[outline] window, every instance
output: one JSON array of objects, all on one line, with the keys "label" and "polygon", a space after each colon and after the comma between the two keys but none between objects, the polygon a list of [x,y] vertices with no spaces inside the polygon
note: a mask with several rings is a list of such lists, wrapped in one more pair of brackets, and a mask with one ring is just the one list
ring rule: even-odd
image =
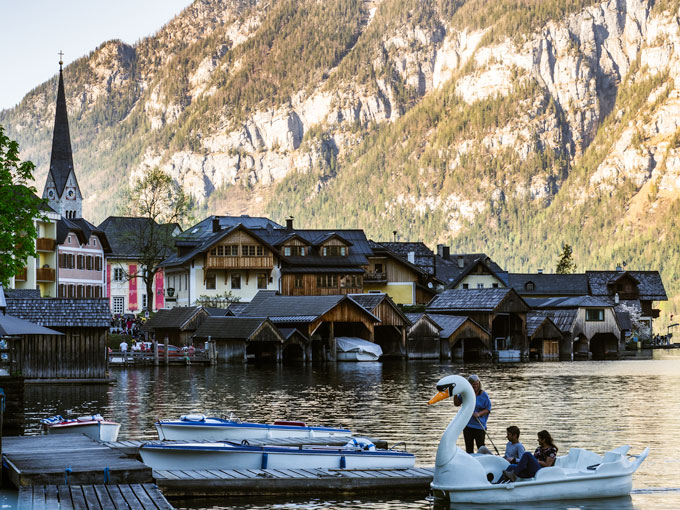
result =
[{"label": "window", "polygon": [[97,245],[97,240],[98,239],[94,238],[92,240],[92,245],[96,247]]},{"label": "window", "polygon": [[346,256],[347,252],[347,248],[344,246],[323,246],[322,249],[322,256]]},{"label": "window", "polygon": [[92,286],[88,285],[86,286],[85,287],[85,296],[83,297],[90,298],[92,297]]},{"label": "window", "polygon": [[493,283],[492,286],[492,288],[499,288],[499,284],[497,283]]},{"label": "window", "polygon": [[374,271],[377,273],[383,273],[383,264],[375,264],[374,267]]},{"label": "window", "polygon": [[256,256],[256,246],[254,245],[242,245],[242,256]]},{"label": "window", "polygon": [[260,289],[267,289],[268,279],[267,273],[258,273],[257,278],[257,288]]},{"label": "window", "polygon": [[463,285],[462,283],[462,288],[466,290],[469,289],[469,284],[465,283]]},{"label": "window", "polygon": [[217,289],[216,288],[216,275],[214,274],[208,274],[206,277],[206,289],[211,290]]},{"label": "window", "polygon": [[525,285],[525,289],[528,291],[532,291],[535,290],[535,284],[532,282],[527,282]]},{"label": "window", "polygon": [[284,256],[305,256],[306,254],[306,247],[304,246],[285,246],[283,252],[284,252]]},{"label": "window", "polygon": [[60,298],[64,298],[68,296],[66,296],[67,289],[66,291],[66,286],[63,284],[59,284],[59,287],[58,294]]},{"label": "window", "polygon": [[86,269],[89,270],[93,270],[94,266],[93,261],[93,257],[88,255],[86,258]]},{"label": "window", "polygon": [[94,258],[95,262],[95,270],[97,271],[101,271],[102,269],[102,258],[98,256]]},{"label": "window", "polygon": [[484,288],[484,284],[482,283],[478,283],[477,286],[478,289],[482,289]]},{"label": "window", "polygon": [[97,298],[101,298],[102,296],[102,288],[101,286],[97,286],[93,289],[95,290],[94,297]]},{"label": "window", "polygon": [[73,298],[76,297],[76,292],[75,285],[71,285],[73,284],[69,285],[68,286],[68,296],[69,298]]},{"label": "window", "polygon": [[303,288],[303,276],[301,275],[295,275],[294,278],[294,287],[297,288]]},{"label": "window", "polygon": [[77,288],[77,298],[83,298],[84,296],[84,286],[82,285],[78,285]]},{"label": "window", "polygon": [[72,243],[72,237],[69,233],[67,240],[67,243],[70,244]]},{"label": "window", "polygon": [[142,307],[143,309],[147,309],[148,302],[147,300],[147,296],[148,295],[144,294],[142,296]]},{"label": "window", "polygon": [[115,267],[113,273],[113,280],[119,282],[120,282],[124,281],[125,277],[125,276],[123,268],[117,267]]},{"label": "window", "polygon": [[124,301],[124,297],[113,297],[112,299],[112,303],[113,313],[116,314],[122,314],[124,311],[125,306]]},{"label": "window", "polygon": [[290,247],[284,247],[284,256],[291,256],[292,250],[292,248]]},{"label": "window", "polygon": [[85,257],[82,255],[77,255],[77,269],[81,270],[84,269],[85,265]]},{"label": "window", "polygon": [[586,309],[586,321],[604,321],[604,309]]},{"label": "window", "polygon": [[231,275],[231,288],[234,289],[241,289],[241,276],[239,273],[235,273]]},{"label": "window", "polygon": [[326,275],[322,274],[317,276],[317,288],[337,288],[338,284],[338,280],[337,275]]}]

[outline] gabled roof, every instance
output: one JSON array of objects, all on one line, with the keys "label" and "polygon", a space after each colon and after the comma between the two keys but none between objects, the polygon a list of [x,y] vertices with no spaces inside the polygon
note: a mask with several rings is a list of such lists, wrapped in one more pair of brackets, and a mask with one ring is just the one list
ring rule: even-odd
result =
[{"label": "gabled roof", "polygon": [[68,120],[64,88],[63,73],[61,67],[59,73],[58,87],[51,156],[49,172],[55,185],[58,197],[62,197],[69,174],[74,170]]},{"label": "gabled roof", "polygon": [[575,309],[579,308],[596,307],[601,308],[608,307],[610,308],[614,306],[611,302],[592,296],[577,296],[575,297],[564,297],[542,298],[525,298],[525,300],[533,309],[546,309],[571,308]]},{"label": "gabled roof", "polygon": [[60,245],[64,243],[69,233],[74,233],[77,237],[81,244],[86,244],[92,235],[96,235],[100,241],[103,251],[108,254],[112,251],[107,237],[104,231],[101,230],[83,218],[69,219],[62,217],[56,222],[57,228],[57,237],[56,241]]},{"label": "gabled roof", "polygon": [[177,241],[185,242],[196,246],[204,242],[215,234],[212,227],[214,218],[218,220],[221,231],[228,230],[238,225],[242,225],[248,229],[260,233],[264,230],[280,230],[285,233],[285,228],[265,217],[252,217],[247,215],[235,216],[213,216],[208,217],[190,228],[188,228],[177,237]]},{"label": "gabled roof", "polygon": [[330,231],[332,232],[327,232],[321,233],[319,237],[314,241],[314,246],[320,246],[326,242],[331,239],[337,239],[341,241],[345,244],[351,246],[354,244],[335,231]]},{"label": "gabled roof", "polygon": [[434,297],[427,306],[426,312],[436,312],[441,313],[450,312],[475,311],[492,312],[497,309],[502,302],[514,295],[522,308],[529,310],[529,307],[523,299],[511,288],[487,288],[483,289],[456,290],[452,289],[446,290]]},{"label": "gabled roof", "polygon": [[499,266],[491,261],[489,257],[485,256],[473,259],[467,263],[461,271],[457,275],[453,272],[449,271],[449,276],[446,283],[449,288],[454,288],[462,280],[467,276],[477,267],[481,265],[492,275],[500,281],[507,284],[507,274],[502,272],[502,270],[497,271],[496,268],[500,269]]},{"label": "gabled roof", "polygon": [[239,316],[242,312],[248,305],[250,303],[244,302],[233,302],[228,305],[226,312],[226,315],[233,316]]},{"label": "gabled roof", "polygon": [[[267,318],[229,317],[207,317],[193,335],[196,338],[205,338],[209,337],[221,339],[250,339],[253,334],[257,332],[264,323],[270,322]],[[275,329],[272,323],[272,328]]]},{"label": "gabled roof", "polygon": [[386,293],[364,293],[362,294],[348,294],[351,298],[373,314],[376,315],[376,309],[382,302],[386,301],[391,308],[400,316],[407,326],[413,325],[406,314],[402,312],[402,311]]},{"label": "gabled roof", "polygon": [[150,239],[150,228],[155,230],[154,236],[158,238],[158,246],[165,244],[165,251],[159,250],[160,259],[168,257],[174,250],[174,241],[173,232],[180,227],[177,223],[172,223],[160,225],[150,218],[134,217],[108,216],[97,228],[104,232],[111,246],[112,253],[109,257],[134,259],[143,256],[139,249],[139,242],[135,239]]},{"label": "gabled roof", "polygon": [[312,322],[331,310],[344,301],[348,301],[363,311],[375,322],[381,321],[350,297],[345,295],[309,296],[288,296],[280,295],[275,291],[260,290],[244,310],[239,317],[269,317],[274,323],[287,322]]},{"label": "gabled roof", "polygon": [[607,285],[615,282],[625,274],[629,275],[638,282],[639,300],[664,301],[668,299],[661,277],[658,271],[586,271],[591,294],[595,296],[608,296],[612,294]]},{"label": "gabled roof", "polygon": [[7,314],[0,313],[0,337],[7,336],[40,335],[63,335],[63,333],[58,332],[33,323]]},{"label": "gabled roof", "polygon": [[527,314],[527,336],[532,337],[537,331],[540,327],[546,323],[550,324],[556,329],[560,329],[558,325],[546,314],[541,312],[533,311]]},{"label": "gabled roof", "polygon": [[434,274],[434,252],[422,242],[399,242],[379,241],[377,244],[395,254],[408,262],[410,252],[413,253],[414,265],[418,266],[425,272],[429,274]]},{"label": "gabled roof", "polygon": [[[588,279],[586,275],[582,273],[570,274],[525,273],[508,273],[508,286],[513,288],[522,296],[539,295],[574,296],[582,296],[588,294]],[[535,289],[531,290],[527,289],[528,283],[533,283]]]},{"label": "gabled roof", "polygon": [[287,340],[294,336],[296,333],[305,339],[307,339],[307,336],[298,329],[296,328],[291,328],[280,327],[276,328],[278,329],[284,339]]},{"label": "gabled roof", "polygon": [[433,320],[432,316],[425,313],[420,312],[418,313],[407,313],[405,314],[413,326],[419,321],[424,320],[428,321],[433,324],[438,331],[441,331],[443,328],[437,322]]},{"label": "gabled roof", "polygon": [[556,325],[561,332],[566,333],[571,332],[571,331],[578,316],[578,309],[569,309],[549,310],[545,310],[533,310],[529,313],[533,316],[538,317],[542,316],[547,317]]},{"label": "gabled roof", "polygon": [[386,256],[397,262],[406,266],[415,272],[423,276],[427,275],[432,276],[431,273],[427,272],[424,268],[414,263],[409,262],[407,259],[398,254],[381,244],[371,240],[369,240],[369,244],[375,256]]},{"label": "gabled roof", "polygon": [[440,333],[440,338],[445,338],[447,339],[453,335],[465,322],[469,321],[473,323],[488,334],[487,330],[468,317],[464,316],[456,316],[437,314],[433,314],[428,316],[441,328]]},{"label": "gabled roof", "polygon": [[48,328],[63,327],[77,327],[110,328],[111,314],[108,298],[88,299],[61,299],[42,298],[40,299],[7,299],[7,313],[14,316]]},{"label": "gabled roof", "polygon": [[207,316],[207,311],[201,306],[193,306],[191,307],[177,307],[169,309],[162,309],[157,312],[149,319],[145,323],[143,327],[144,331],[151,331],[159,329],[178,329],[182,330],[192,320],[199,314],[203,313]]}]

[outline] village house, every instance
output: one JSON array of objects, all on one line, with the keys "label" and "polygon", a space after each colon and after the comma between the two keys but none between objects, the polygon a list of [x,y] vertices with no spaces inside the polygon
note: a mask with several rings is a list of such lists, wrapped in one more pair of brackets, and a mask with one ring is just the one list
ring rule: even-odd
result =
[{"label": "village house", "polygon": [[142,275],[144,262],[155,260],[156,265],[174,252],[174,237],[182,231],[177,224],[160,225],[147,218],[110,216],[97,227],[105,234],[111,246],[111,251],[106,258],[106,295],[109,299],[112,312],[116,314],[134,313],[143,310],[152,312],[165,307],[165,276],[162,269],[155,274],[152,287],[154,294],[153,309],[149,310],[145,284]]}]

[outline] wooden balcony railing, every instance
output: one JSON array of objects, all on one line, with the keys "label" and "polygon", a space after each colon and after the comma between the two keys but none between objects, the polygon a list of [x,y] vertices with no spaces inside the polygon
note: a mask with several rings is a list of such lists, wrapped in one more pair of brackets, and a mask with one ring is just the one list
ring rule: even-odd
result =
[{"label": "wooden balcony railing", "polygon": [[25,266],[15,277],[15,281],[26,281],[27,279],[27,269]]},{"label": "wooden balcony railing", "polygon": [[36,281],[41,282],[54,282],[56,277],[55,269],[51,268],[38,268],[36,272]]},{"label": "wooden balcony railing", "polygon": [[364,281],[367,282],[385,282],[386,280],[386,274],[385,272],[373,271],[369,271],[364,274]]},{"label": "wooden balcony railing", "polygon": [[273,269],[274,265],[273,256],[251,257],[238,257],[212,256],[208,255],[206,262],[205,269]]},{"label": "wooden balcony railing", "polygon": [[50,252],[55,250],[56,244],[55,239],[47,238],[36,238],[36,251],[45,251]]}]

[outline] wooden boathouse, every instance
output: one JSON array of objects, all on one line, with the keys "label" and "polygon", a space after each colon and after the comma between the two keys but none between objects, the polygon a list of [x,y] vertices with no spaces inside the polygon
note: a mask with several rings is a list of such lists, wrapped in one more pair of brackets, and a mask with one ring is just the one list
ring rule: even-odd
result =
[{"label": "wooden boathouse", "polygon": [[380,345],[383,351],[383,357],[405,358],[407,354],[407,329],[411,326],[411,322],[408,318],[386,293],[365,293],[363,294],[350,294],[350,297],[379,319],[381,323],[374,325],[374,342]]}]

